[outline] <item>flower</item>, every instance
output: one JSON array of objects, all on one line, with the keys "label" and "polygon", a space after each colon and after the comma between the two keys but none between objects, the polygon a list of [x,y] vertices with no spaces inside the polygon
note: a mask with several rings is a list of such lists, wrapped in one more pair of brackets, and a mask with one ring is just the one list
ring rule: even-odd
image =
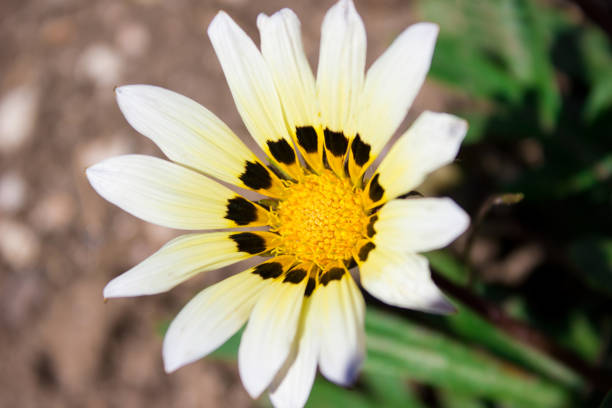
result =
[{"label": "flower", "polygon": [[[348,269],[358,264],[361,284],[372,295],[391,305],[436,313],[447,313],[454,309],[431,280],[427,259],[417,253],[446,246],[466,229],[470,218],[450,198],[401,198],[419,185],[428,173],[454,160],[467,128],[465,121],[448,114],[424,112],[398,140],[370,178],[364,175],[403,120],[429,69],[438,28],[432,23],[420,23],[407,28],[365,73],[366,36],[363,23],[351,0],[341,0],[329,10],[323,22],[319,64],[315,81],[302,47],[299,19],[287,8],[271,16],[259,15],[257,23],[261,36],[261,51],[227,14],[219,11],[207,31],[220,61],[235,102],[249,132],[272,164],[264,165],[221,120],[191,99],[158,87],[142,85],[123,86],[116,89],[118,104],[130,125],[156,143],[172,162],[142,155],[128,155],[108,159],[86,170],[90,182],[98,194],[136,217],[167,227],[190,230],[230,229],[226,232],[190,233],[172,240],[150,257],[113,280],[103,289],[105,298],[144,295],[164,292],[193,276],[258,255],[270,256],[263,263],[206,288],[187,304],[170,325],[162,345],[165,370],[171,372],[212,352],[248,322],[239,347],[239,372],[247,392],[255,398],[267,389],[275,406],[304,406],[318,368],[331,381],[346,386],[353,381],[364,358],[364,299]],[[258,202],[246,198],[211,178],[272,197]]]}]

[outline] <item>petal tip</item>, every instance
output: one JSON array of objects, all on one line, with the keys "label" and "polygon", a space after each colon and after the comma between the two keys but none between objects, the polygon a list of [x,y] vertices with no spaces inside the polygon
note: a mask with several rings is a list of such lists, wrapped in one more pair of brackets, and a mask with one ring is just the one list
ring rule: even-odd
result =
[{"label": "petal tip", "polygon": [[103,292],[103,297],[106,299],[114,298],[119,297],[123,297],[118,289],[117,281],[117,277],[108,282],[106,286],[104,287]]},{"label": "petal tip", "polygon": [[217,12],[217,13],[209,25],[207,31],[210,38],[219,30],[221,25],[227,25],[231,19],[231,18],[225,11],[221,10]]},{"label": "petal tip", "polygon": [[128,84],[130,85],[125,85],[119,86],[115,88],[115,92],[117,99],[132,95],[137,91],[146,87],[154,87],[150,85],[146,85]]},{"label": "petal tip", "polygon": [[168,374],[172,373],[181,367],[182,365],[176,357],[175,353],[174,353],[172,348],[170,348],[167,344],[168,335],[167,334],[163,344],[162,353],[162,358],[164,367],[164,371]]},{"label": "petal tip", "polygon": [[346,362],[346,366],[341,370],[334,369],[330,370],[330,367],[326,367],[325,365],[320,365],[321,374],[328,380],[336,384],[344,387],[348,387],[354,384],[358,377],[359,371],[364,358],[363,354],[356,354],[350,361]]},{"label": "petal tip", "polygon": [[355,17],[359,18],[358,14],[353,1],[351,0],[340,0],[335,4],[328,10],[327,15],[331,16],[335,16],[334,19],[339,17],[346,21],[354,21]]},{"label": "petal tip", "polygon": [[266,387],[259,386],[260,381],[254,381],[248,379],[249,375],[246,371],[246,369],[242,367],[239,362],[239,374],[243,385],[248,394],[254,399],[258,399]]},{"label": "petal tip", "polygon": [[268,23],[271,18],[271,17],[264,13],[259,13],[256,20],[256,24],[257,26],[260,31],[263,30]]},{"label": "petal tip", "polygon": [[460,118],[456,118],[458,119],[455,123],[452,129],[452,131],[457,133],[464,134],[467,132],[469,125],[467,121],[467,120]]},{"label": "petal tip", "polygon": [[347,365],[345,374],[344,375],[344,384],[342,385],[349,386],[354,384],[358,377],[360,367],[363,361],[363,355],[359,355],[354,356],[356,357]]},{"label": "petal tip", "polygon": [[418,30],[422,32],[421,34],[426,35],[429,37],[435,37],[439,34],[440,28],[439,24],[430,22],[420,22],[415,24],[411,27]]},{"label": "petal tip", "polygon": [[467,230],[470,225],[471,219],[468,213],[458,204],[450,198],[447,197],[442,199],[448,207],[449,220],[454,226],[453,230],[457,234],[453,237],[453,241]]},{"label": "petal tip", "polygon": [[457,211],[459,222],[459,235],[464,233],[469,227],[471,222],[471,218],[467,212],[457,205]]},{"label": "petal tip", "polygon": [[445,315],[456,314],[458,310],[452,303],[441,295],[440,296],[428,304],[427,309],[428,312],[433,313]]},{"label": "petal tip", "polygon": [[104,162],[99,162],[89,167],[85,170],[85,174],[91,186],[97,191],[100,184],[102,180],[103,174],[105,173],[105,169]]}]

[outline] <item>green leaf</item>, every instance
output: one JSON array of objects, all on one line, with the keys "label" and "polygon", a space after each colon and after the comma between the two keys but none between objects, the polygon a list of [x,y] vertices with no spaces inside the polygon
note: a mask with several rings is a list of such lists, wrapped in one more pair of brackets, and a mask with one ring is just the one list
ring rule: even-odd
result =
[{"label": "green leaf", "polygon": [[449,85],[456,86],[461,90],[475,96],[482,97],[491,97],[495,95],[500,95],[510,100],[519,100],[521,86],[497,66],[486,59],[478,49],[472,48],[467,44],[462,44],[455,38],[449,38],[442,33],[437,43],[430,73],[433,77]]},{"label": "green leaf", "polygon": [[612,408],[612,391],[609,391],[599,407],[600,408]]},{"label": "green leaf", "polygon": [[593,89],[589,95],[584,110],[585,118],[590,121],[595,119],[607,109],[612,108],[612,72],[607,77],[595,83]]},{"label": "green leaf", "polygon": [[569,194],[573,194],[585,191],[603,182],[610,180],[612,177],[612,154],[608,154],[591,164],[562,181],[562,182],[557,189],[557,194],[561,196]]},{"label": "green leaf", "polygon": [[612,239],[608,238],[594,237],[590,237],[575,242],[572,246],[570,251],[573,261],[580,270],[580,276],[584,282],[594,290],[612,296]]},{"label": "green leaf", "polygon": [[162,320],[155,323],[155,331],[158,336],[162,338],[164,337],[166,333],[171,322],[171,320]]},{"label": "green leaf", "polygon": [[486,408],[487,404],[482,399],[453,392],[443,391],[438,394],[441,404],[445,408]]},{"label": "green leaf", "polygon": [[375,311],[370,309],[366,315],[366,323],[368,356],[363,371],[369,375],[379,375],[383,373],[407,376],[416,380],[467,395],[487,397],[521,406],[540,407],[561,407],[569,404],[570,396],[564,388],[537,377],[508,364],[478,352],[436,333],[424,329],[410,322]]},{"label": "green leaf", "polygon": [[549,57],[550,51],[550,39],[546,37],[546,30],[539,16],[547,11],[529,0],[507,1],[517,8],[517,14],[523,13],[522,24],[519,25],[522,42],[529,54],[531,70],[531,82],[535,87],[538,98],[538,105],[541,124],[546,130],[551,130],[556,123],[561,105],[561,97],[556,82],[554,70]]},{"label": "green leaf", "polygon": [[516,340],[499,329],[459,302],[453,302],[459,313],[444,318],[442,325],[467,340],[484,346],[489,350],[499,356],[506,358],[546,377],[562,384],[571,389],[579,389],[584,385],[581,377],[564,365],[538,350]]},{"label": "green leaf", "polygon": [[567,332],[559,342],[567,348],[573,350],[585,359],[593,364],[597,364],[597,360],[600,355],[603,345],[603,340],[600,329],[592,322],[584,311],[574,310],[569,314]]},{"label": "green leaf", "polygon": [[366,387],[371,390],[376,399],[379,403],[379,407],[399,407],[426,408],[418,398],[414,390],[408,387],[408,379],[404,376],[399,376],[381,373],[377,375],[364,375],[363,380]]},{"label": "green leaf", "polygon": [[541,15],[549,11],[528,0],[458,0],[451,2],[444,0],[427,0],[419,3],[425,19],[440,23],[441,31],[431,69],[431,75],[474,96],[513,105],[519,104],[528,94],[534,94],[540,126],[549,132],[555,127],[561,106],[561,98],[552,64],[549,57],[552,37]]},{"label": "green leaf", "polygon": [[467,285],[469,277],[468,269],[461,263],[445,251],[441,250],[437,251],[433,251],[425,254],[430,263],[433,268],[438,271],[446,278],[458,285],[463,286]]},{"label": "green leaf", "polygon": [[375,408],[381,407],[378,402],[370,398],[364,398],[363,394],[356,390],[342,388],[335,384],[329,382],[322,378],[316,378],[308,401],[305,407],[316,408],[334,408],[338,407]]},{"label": "green leaf", "polygon": [[244,327],[236,333],[220,347],[211,353],[211,357],[222,360],[236,360],[241,337],[244,330]]},{"label": "green leaf", "polygon": [[462,110],[456,113],[466,120],[469,125],[467,133],[463,143],[465,145],[474,144],[483,141],[486,136],[487,127],[489,123],[489,112],[481,112],[473,110]]}]

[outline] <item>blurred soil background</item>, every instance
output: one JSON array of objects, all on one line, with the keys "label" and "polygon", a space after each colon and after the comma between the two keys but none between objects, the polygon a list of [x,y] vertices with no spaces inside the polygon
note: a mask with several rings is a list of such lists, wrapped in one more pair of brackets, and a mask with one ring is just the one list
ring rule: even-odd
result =
[{"label": "blurred soil background", "polygon": [[[103,1],[51,0],[3,0],[0,4],[0,290],[0,407],[242,407],[255,406],[240,384],[235,363],[206,359],[166,376],[161,359],[162,328],[198,290],[243,267],[235,266],[200,276],[163,295],[103,302],[103,285],[159,248],[178,233],[145,223],[117,209],[96,194],[85,179],[85,168],[105,158],[128,153],[162,155],[150,141],[130,128],[115,103],[113,88],[120,84],[142,83],[159,85],[191,97],[210,109],[246,140],[248,135],[237,113],[224,78],[205,31],[218,9],[224,9],[258,42],[255,20],[259,12],[272,13],[283,7],[291,7],[301,19],[304,44],[312,66],[316,67],[321,20],[333,1],[161,0]],[[419,95],[406,124],[424,109],[455,113],[486,112],[472,118],[475,130],[456,163],[434,174],[420,191],[428,195],[451,194],[473,217],[490,194],[508,191],[526,193],[525,202],[493,211],[473,243],[469,263],[486,289],[481,294],[517,312],[534,307],[544,326],[569,323],[588,327],[575,339],[562,337],[561,342],[584,341],[585,348],[572,351],[592,362],[601,356],[600,338],[610,339],[610,318],[603,334],[603,316],[609,314],[609,297],[597,298],[572,322],[568,304],[591,297],[591,287],[580,278],[580,265],[567,258],[570,248],[589,263],[601,261],[591,256],[591,248],[605,245],[600,238],[611,224],[610,189],[610,127],[600,119],[608,140],[599,139],[596,158],[576,144],[583,131],[565,139],[573,154],[582,155],[581,169],[595,167],[595,181],[583,189],[584,174],[567,194],[561,185],[559,196],[546,196],[538,185],[521,184],[523,179],[554,183],[566,169],[562,159],[555,163],[561,170],[544,166],[557,151],[539,136],[550,132],[560,109],[539,118],[538,90],[499,100],[514,109],[496,111],[489,95],[461,91],[462,60],[434,60],[434,73]],[[409,23],[428,17],[427,11],[406,0],[356,0],[356,6],[364,20],[368,36],[368,66]],[[590,24],[580,8],[567,2],[539,2],[568,17],[578,29]],[[574,80],[566,71],[552,75],[563,97],[572,92],[586,94],[591,84]],[[521,128],[516,116],[538,124],[538,130]],[[466,243],[465,236],[450,252],[459,258]],[[444,68],[460,73],[453,88]],[[609,118],[607,93],[598,105]],[[450,26],[441,25],[451,36],[456,28],[451,17]],[[578,107],[569,107],[564,113],[577,116]],[[454,44],[442,42],[438,47],[448,51]],[[530,171],[547,170],[539,180]],[[604,255],[604,282],[609,265]],[[545,332],[554,340],[556,327]],[[492,133],[503,135],[496,139],[485,139]],[[557,128],[577,131],[560,123]],[[527,294],[517,302],[516,293]],[[514,131],[521,136],[504,137]]]}]

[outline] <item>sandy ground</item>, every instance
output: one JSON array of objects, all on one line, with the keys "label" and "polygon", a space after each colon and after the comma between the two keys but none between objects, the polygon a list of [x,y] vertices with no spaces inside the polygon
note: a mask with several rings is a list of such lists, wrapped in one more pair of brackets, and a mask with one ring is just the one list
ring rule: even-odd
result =
[{"label": "sandy ground", "polygon": [[[235,266],[201,276],[164,295],[102,302],[102,290],[106,282],[155,251],[177,233],[141,221],[115,208],[96,195],[85,179],[84,168],[107,157],[128,153],[161,155],[156,146],[130,128],[115,104],[113,89],[118,84],[145,83],[163,86],[194,98],[225,120],[240,136],[247,137],[204,29],[219,9],[226,9],[248,33],[257,38],[255,22],[258,12],[271,13],[286,5],[294,9],[302,19],[305,47],[313,66],[317,59],[320,23],[332,0],[306,2],[229,0],[164,2],[160,0],[116,1],[36,0],[2,0],[0,8],[0,232],[0,407],[146,407],[247,406],[254,405],[239,382],[235,365],[206,359],[167,376],[163,371],[158,326],[172,318],[196,291],[240,268]],[[417,19],[408,1],[357,1],[368,31],[368,61],[372,61],[404,27]],[[428,85],[418,98],[415,111],[445,108],[437,87]]]}]

